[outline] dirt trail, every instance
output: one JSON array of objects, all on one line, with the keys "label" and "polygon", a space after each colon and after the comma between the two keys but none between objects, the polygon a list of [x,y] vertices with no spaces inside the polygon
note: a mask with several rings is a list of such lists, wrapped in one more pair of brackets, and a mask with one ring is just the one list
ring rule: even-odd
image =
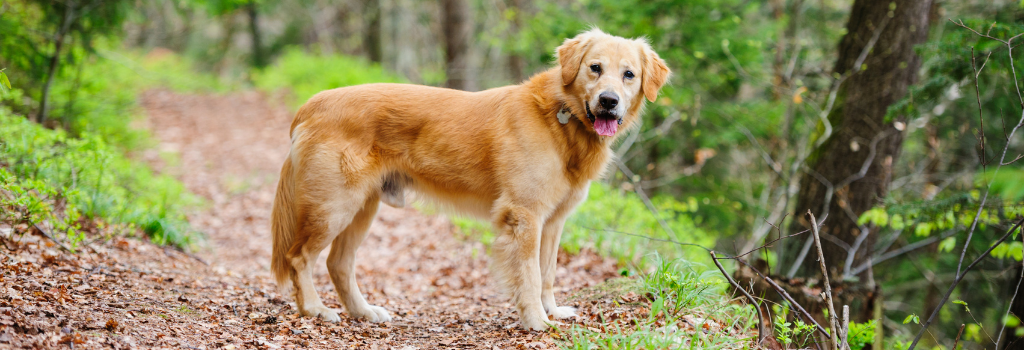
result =
[{"label": "dirt trail", "polygon": [[[383,204],[358,255],[357,276],[368,302],[387,308],[396,320],[379,325],[343,317],[338,325],[296,316],[292,297],[278,294],[269,274],[270,242],[269,217],[280,164],[286,153],[291,112],[268,101],[268,96],[254,92],[225,95],[186,95],[160,90],[145,92],[141,101],[148,116],[148,125],[160,142],[158,149],[145,152],[143,156],[160,170],[180,178],[190,190],[207,199],[207,207],[190,217],[193,226],[208,235],[207,247],[192,255],[134,240],[95,241],[77,254],[62,253],[41,237],[26,237],[17,253],[4,259],[5,267],[14,266],[22,270],[0,281],[7,298],[0,298],[0,327],[0,346],[35,347],[75,346],[93,348],[174,347],[196,349],[229,348],[357,348],[361,349],[500,348],[554,348],[552,334],[519,330],[514,311],[489,278],[485,248],[481,243],[458,239],[452,224],[443,217],[424,215],[412,209],[394,209]],[[588,253],[569,257],[561,253],[555,295],[563,303],[570,292],[602,282],[616,273],[614,262]],[[322,258],[315,277],[319,293],[329,307],[340,309]]]}]

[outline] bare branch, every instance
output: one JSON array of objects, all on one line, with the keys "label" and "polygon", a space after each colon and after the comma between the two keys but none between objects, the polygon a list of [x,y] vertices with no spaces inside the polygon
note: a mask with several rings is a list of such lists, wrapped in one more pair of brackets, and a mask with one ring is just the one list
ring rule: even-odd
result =
[{"label": "bare branch", "polygon": [[[831,330],[831,334],[835,334],[839,339],[841,336],[836,321],[836,316],[829,279],[829,273],[826,265],[819,235],[819,225],[810,209],[806,212],[810,217],[812,234],[814,238],[814,243],[817,250],[820,266],[823,276],[823,280],[824,294],[829,313],[829,319]],[[838,345],[839,341],[832,340],[832,350],[839,350]]]},{"label": "bare branch", "polygon": [[719,261],[714,251],[709,251],[713,261],[719,270],[726,279],[733,287],[741,292],[750,302],[757,312],[758,316],[758,320],[757,324],[758,328],[758,345],[762,344],[764,340],[768,335],[763,324],[765,319],[759,304],[755,298],[737,283],[733,279],[726,271]]},{"label": "bare branch", "polygon": [[998,246],[1004,241],[1015,231],[1019,229],[1024,222],[1024,216],[1016,224],[994,243],[984,252],[968,265],[962,273],[958,272],[956,277],[932,313],[922,326],[908,350],[914,349],[922,336],[926,332],[928,327],[935,319],[949,298],[956,286],[963,280],[964,276],[968,272],[987,256]]},{"label": "bare branch", "polygon": [[832,336],[819,324],[814,319],[812,315],[808,312],[798,303],[780,286],[772,279],[765,275],[755,268],[745,262],[741,259],[736,259],[734,260],[749,268],[756,274],[763,279],[785,299],[794,307],[798,310],[800,315],[804,318],[806,322],[814,324],[818,332],[820,333],[828,339],[832,339]]},{"label": "bare branch", "polygon": [[[1013,295],[1009,301],[1006,313],[1004,314],[1003,321],[1007,318],[1010,313],[1013,304],[1020,290],[1021,282],[1024,281],[1024,266],[1022,266],[1021,275],[1019,279]],[[1002,321],[1002,326],[996,341],[996,345],[995,349],[1001,349],[1000,345],[1002,340],[1003,334],[1005,333],[1006,323]],[[1022,241],[1024,241],[1024,235],[1021,235]]]},{"label": "bare branch", "polygon": [[954,230],[949,230],[938,236],[933,236],[904,246],[897,250],[885,253],[872,258],[872,261],[863,263],[849,273],[852,275],[856,275],[867,269],[868,267],[876,265],[882,262],[895,257],[915,250],[929,245],[939,240],[955,235],[956,231]]}]

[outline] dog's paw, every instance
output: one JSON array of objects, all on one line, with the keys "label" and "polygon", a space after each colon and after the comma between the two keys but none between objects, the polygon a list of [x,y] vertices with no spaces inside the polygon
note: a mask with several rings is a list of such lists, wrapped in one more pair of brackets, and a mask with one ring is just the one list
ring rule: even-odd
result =
[{"label": "dog's paw", "polygon": [[366,305],[363,309],[356,311],[350,311],[350,316],[357,319],[364,319],[370,322],[376,323],[383,322],[387,322],[392,320],[392,318],[386,309],[382,307],[371,305]]},{"label": "dog's paw", "polygon": [[317,317],[325,321],[334,323],[338,323],[341,319],[338,313],[329,308],[325,306],[314,306],[302,311],[301,314],[305,316]]},{"label": "dog's paw", "polygon": [[559,306],[550,311],[549,314],[551,316],[555,319],[559,319],[574,318],[578,316],[576,312],[577,308],[564,306]]},{"label": "dog's paw", "polygon": [[536,331],[542,331],[546,330],[550,326],[560,324],[560,322],[548,320],[548,319],[543,317],[533,318],[527,318],[525,317],[520,319],[520,323],[524,329]]}]

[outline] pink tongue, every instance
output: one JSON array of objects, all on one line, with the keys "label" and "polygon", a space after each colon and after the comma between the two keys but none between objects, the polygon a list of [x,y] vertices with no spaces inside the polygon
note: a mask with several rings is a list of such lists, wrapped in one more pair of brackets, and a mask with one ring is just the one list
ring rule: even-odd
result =
[{"label": "pink tongue", "polygon": [[618,125],[617,120],[614,119],[596,118],[594,124],[595,131],[600,135],[605,136],[613,136],[617,130]]}]

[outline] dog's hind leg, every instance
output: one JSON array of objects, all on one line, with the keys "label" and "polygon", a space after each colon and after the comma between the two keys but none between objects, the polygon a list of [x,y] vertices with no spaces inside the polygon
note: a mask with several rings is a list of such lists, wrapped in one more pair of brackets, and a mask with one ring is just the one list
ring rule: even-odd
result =
[{"label": "dog's hind leg", "polygon": [[[296,303],[301,315],[318,317],[331,322],[339,322],[340,318],[337,313],[323,304],[316,291],[313,282],[313,270],[318,256],[353,220],[354,216],[360,211],[366,195],[354,190],[345,190],[340,181],[320,181],[309,188],[315,189],[307,199],[309,209],[305,211],[302,229],[296,243],[288,253],[288,257],[296,273],[293,277],[293,282],[296,288]],[[330,179],[329,175],[320,179]],[[332,190],[325,191],[324,187]]]},{"label": "dog's hind leg", "polygon": [[354,318],[363,318],[371,322],[383,322],[390,321],[391,317],[384,308],[368,304],[362,295],[358,287],[354,270],[356,251],[364,239],[378,209],[379,205],[379,195],[373,194],[367,198],[362,208],[355,216],[350,224],[334,241],[328,256],[327,265],[332,281],[338,294],[339,299],[346,308],[349,315]]}]

